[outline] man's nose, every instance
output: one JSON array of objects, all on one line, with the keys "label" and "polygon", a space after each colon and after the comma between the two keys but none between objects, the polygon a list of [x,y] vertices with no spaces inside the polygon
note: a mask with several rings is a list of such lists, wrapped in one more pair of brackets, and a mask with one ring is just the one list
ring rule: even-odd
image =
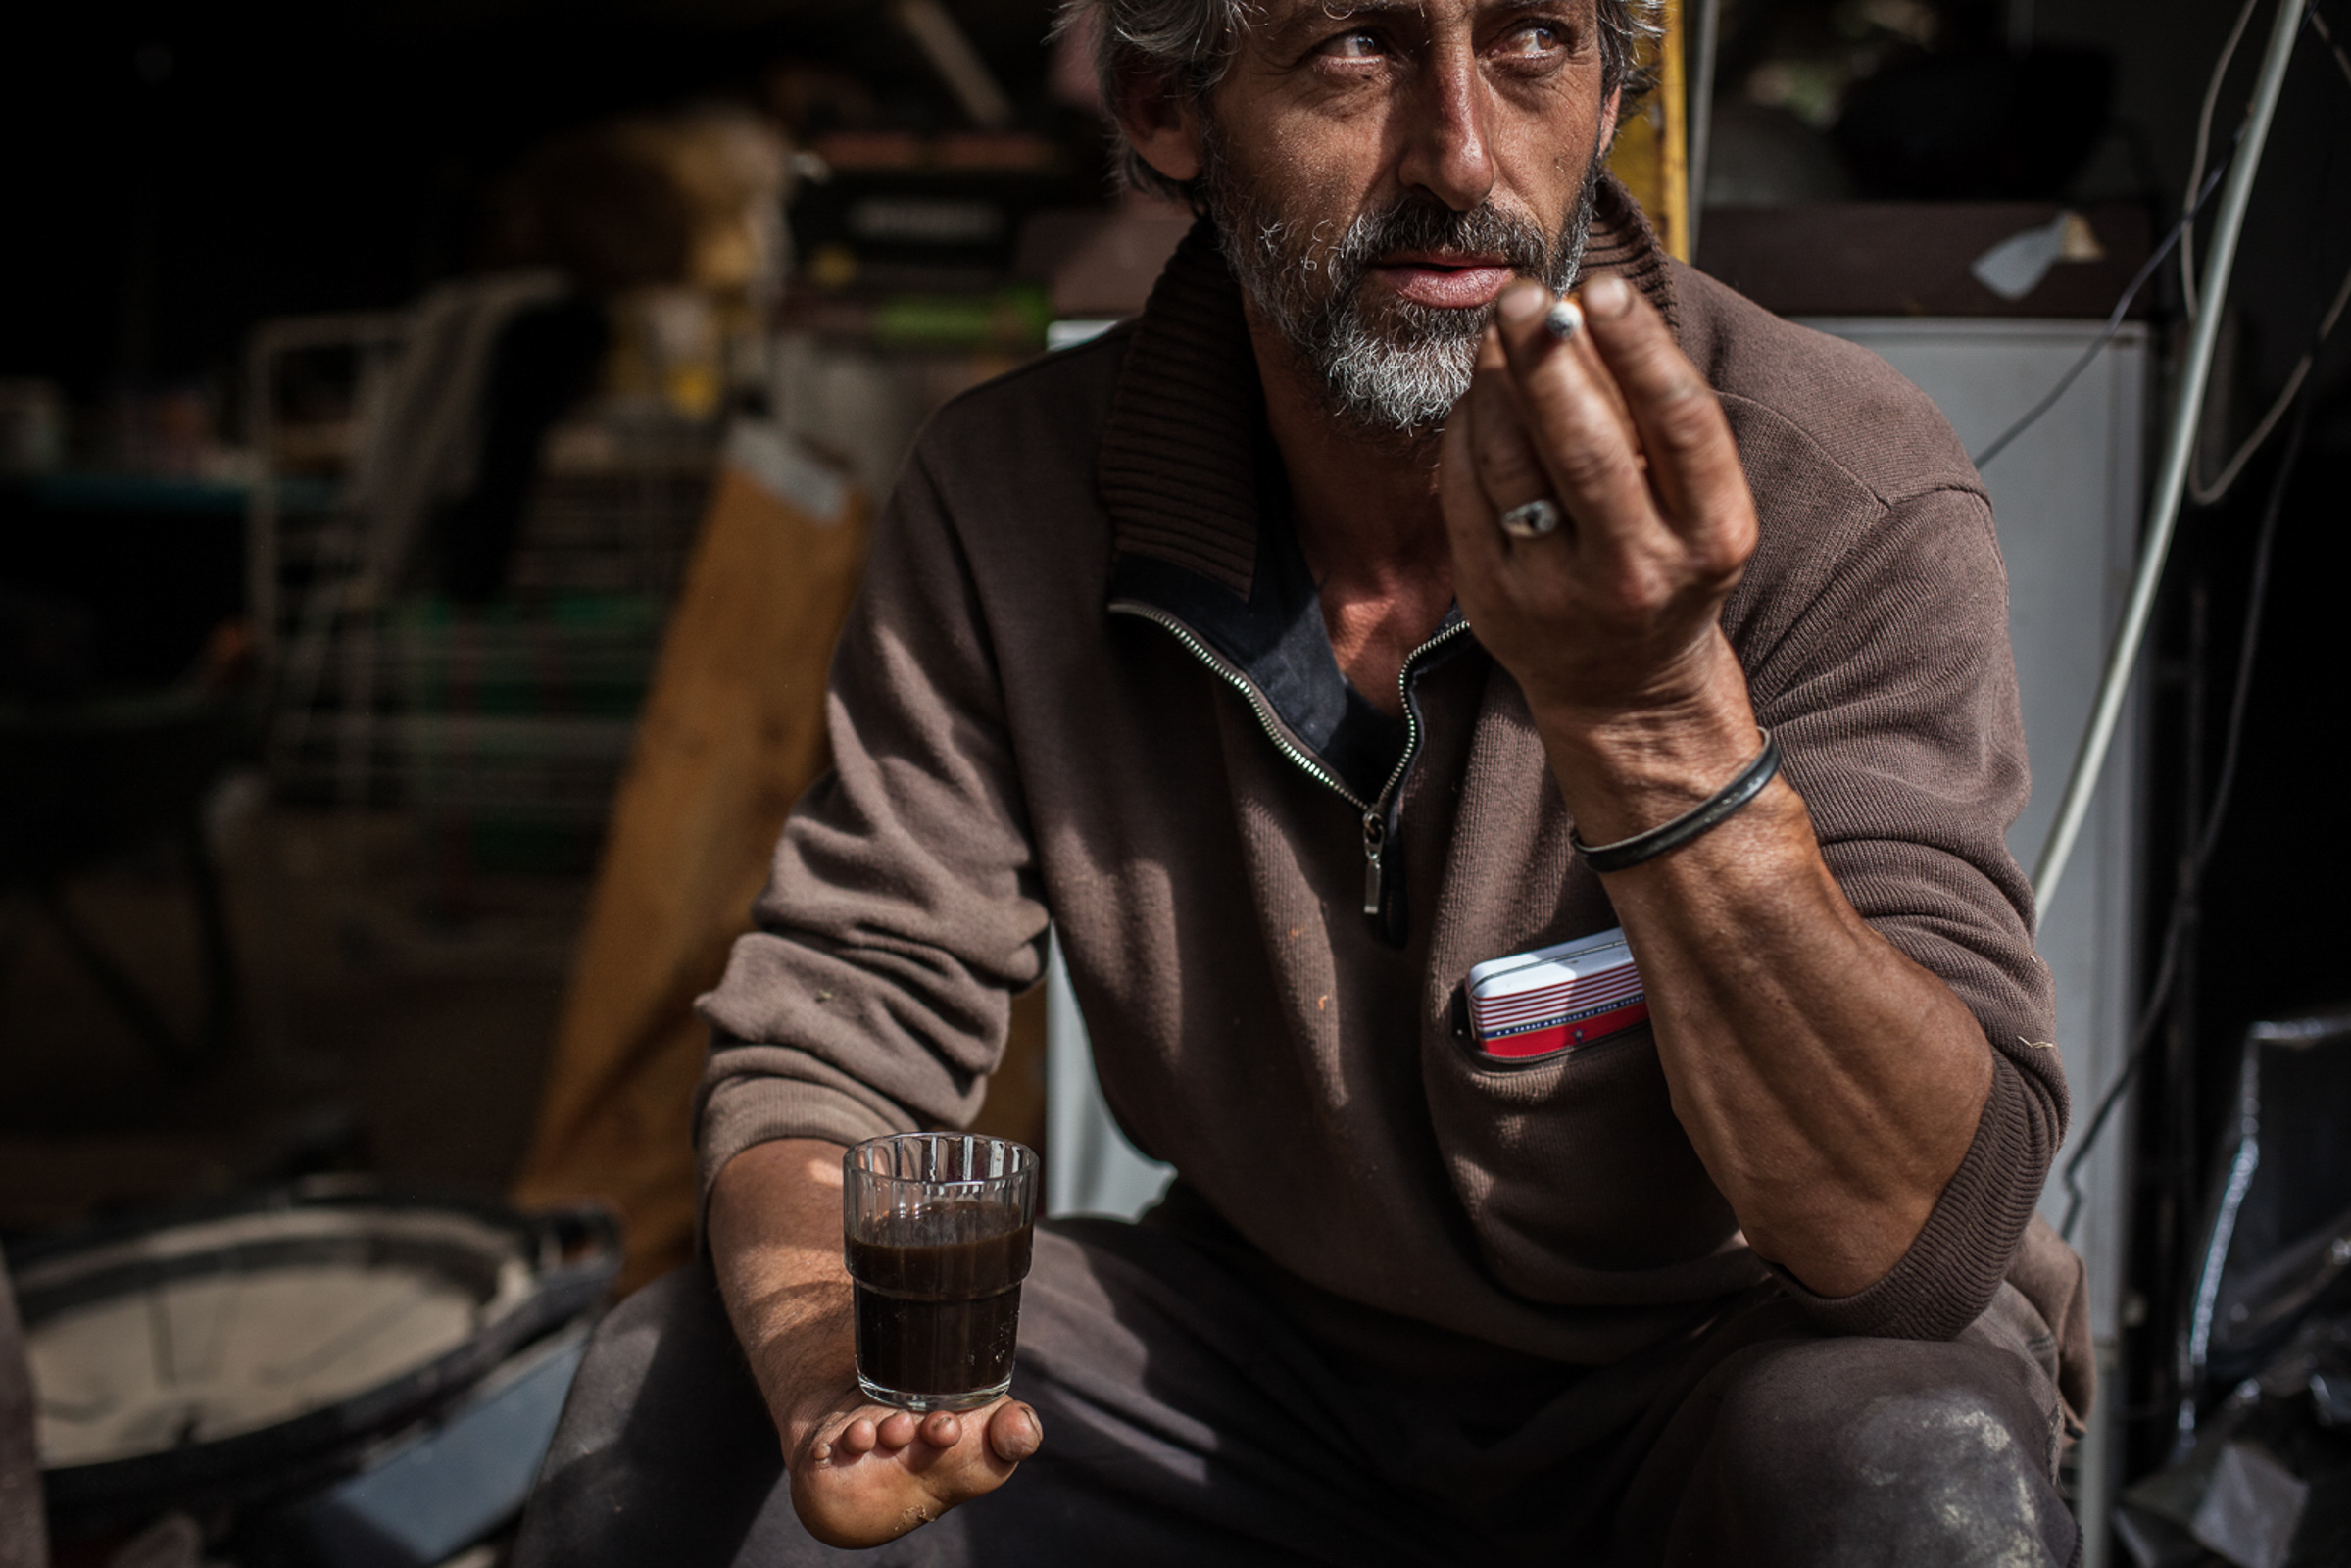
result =
[{"label": "man's nose", "polygon": [[1479,72],[1475,49],[1468,40],[1444,39],[1432,49],[1425,68],[1406,85],[1400,108],[1406,122],[1402,159],[1396,173],[1406,187],[1424,190],[1456,212],[1474,209],[1486,200],[1494,182],[1494,168],[1485,128],[1488,88]]}]

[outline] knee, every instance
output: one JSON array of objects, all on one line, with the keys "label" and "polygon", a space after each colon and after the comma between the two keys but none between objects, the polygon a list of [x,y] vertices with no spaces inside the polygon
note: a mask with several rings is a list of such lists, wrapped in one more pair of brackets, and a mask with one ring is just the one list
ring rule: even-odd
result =
[{"label": "knee", "polygon": [[2074,1549],[2075,1526],[2052,1483],[2049,1415],[2034,1409],[2028,1388],[1972,1347],[1877,1340],[1812,1342],[1766,1358],[1726,1390],[1710,1448],[1717,1502],[1764,1551],[1759,1560],[1858,1563],[2030,1565],[2068,1562]]},{"label": "knee", "polygon": [[649,1284],[617,1304],[598,1322],[571,1387],[546,1467],[550,1474],[594,1456],[623,1440],[630,1416],[665,1345],[673,1355],[678,1341],[700,1338],[695,1287],[690,1270],[680,1270]]},{"label": "knee", "polygon": [[707,1272],[691,1265],[646,1287],[615,1307],[600,1324],[579,1368],[526,1514],[515,1559],[524,1564],[593,1565],[600,1563],[726,1561],[726,1542],[762,1503],[781,1474],[781,1449]]}]

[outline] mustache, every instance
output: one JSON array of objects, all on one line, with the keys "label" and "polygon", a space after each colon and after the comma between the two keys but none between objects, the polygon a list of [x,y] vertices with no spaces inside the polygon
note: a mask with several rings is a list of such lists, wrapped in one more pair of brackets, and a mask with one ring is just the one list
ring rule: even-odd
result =
[{"label": "mustache", "polygon": [[1546,281],[1554,269],[1553,235],[1528,218],[1502,210],[1490,201],[1467,211],[1456,211],[1429,197],[1415,194],[1406,196],[1383,211],[1361,215],[1327,254],[1330,278],[1343,291],[1350,290],[1382,257],[1401,252],[1470,254],[1496,258],[1518,272]]}]

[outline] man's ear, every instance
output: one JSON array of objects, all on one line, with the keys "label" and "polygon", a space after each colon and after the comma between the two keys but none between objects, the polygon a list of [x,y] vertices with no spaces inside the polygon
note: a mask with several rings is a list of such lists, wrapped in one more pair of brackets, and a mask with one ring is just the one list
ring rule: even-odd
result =
[{"label": "man's ear", "polygon": [[1623,94],[1621,86],[1611,92],[1603,103],[1597,146],[1603,155],[1612,147],[1617,128]]},{"label": "man's ear", "polygon": [[1187,184],[1201,173],[1204,163],[1199,109],[1189,95],[1179,93],[1165,79],[1136,78],[1121,83],[1117,118],[1132,146],[1147,165],[1176,184]]}]

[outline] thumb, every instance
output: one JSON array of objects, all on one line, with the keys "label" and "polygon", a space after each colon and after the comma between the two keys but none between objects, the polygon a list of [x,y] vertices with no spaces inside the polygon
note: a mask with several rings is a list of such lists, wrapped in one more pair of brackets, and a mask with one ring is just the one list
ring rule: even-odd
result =
[{"label": "thumb", "polygon": [[992,1452],[1004,1463],[1015,1465],[1036,1453],[1044,1442],[1042,1420],[1032,1406],[1019,1402],[1007,1402],[995,1412],[988,1425],[987,1442]]}]

